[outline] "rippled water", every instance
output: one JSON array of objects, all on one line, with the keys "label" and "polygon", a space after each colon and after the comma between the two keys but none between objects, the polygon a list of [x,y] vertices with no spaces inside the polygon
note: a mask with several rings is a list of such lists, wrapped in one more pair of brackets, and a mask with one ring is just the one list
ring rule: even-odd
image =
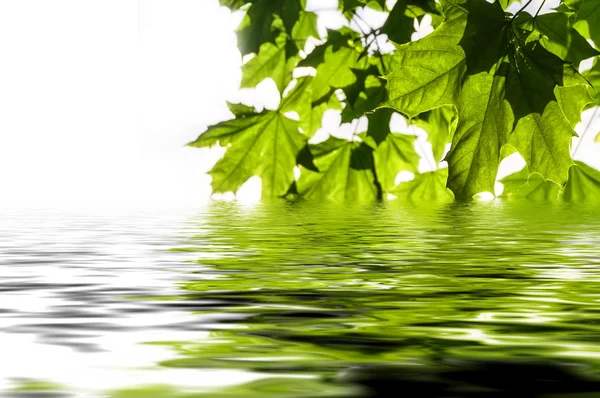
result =
[{"label": "rippled water", "polygon": [[10,397],[45,396],[122,397],[232,397],[507,396],[600,396],[600,209],[494,201],[485,203],[408,206],[393,204],[359,207],[288,204],[246,206],[217,202],[195,211],[97,213],[93,212],[16,212],[0,214],[0,395]]}]

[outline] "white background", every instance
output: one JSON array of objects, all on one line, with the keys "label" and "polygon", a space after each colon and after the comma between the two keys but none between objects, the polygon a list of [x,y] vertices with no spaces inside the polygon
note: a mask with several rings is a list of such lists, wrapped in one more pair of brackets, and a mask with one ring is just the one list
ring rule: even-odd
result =
[{"label": "white background", "polygon": [[[0,0],[0,181],[0,202],[18,204],[59,204],[69,206],[77,204],[189,204],[204,201],[210,193],[210,178],[204,174],[219,156],[219,152],[184,147],[210,124],[230,117],[224,101],[244,98],[238,94],[240,57],[233,32],[240,20],[213,0],[41,0],[16,1]],[[597,145],[592,144],[593,133],[579,155],[600,168]],[[338,16],[326,12],[320,24],[334,27],[341,22]],[[335,1],[316,0],[308,3],[314,8],[327,9],[335,7]]]},{"label": "white background", "polygon": [[40,0],[34,1],[0,1],[0,177],[1,202],[74,204],[83,203],[181,203],[199,200],[208,196],[210,179],[204,174],[212,162],[210,152],[184,147],[210,124],[230,116],[224,101],[233,96],[239,84],[239,54],[233,32],[236,22],[215,0],[140,1],[136,0]]}]

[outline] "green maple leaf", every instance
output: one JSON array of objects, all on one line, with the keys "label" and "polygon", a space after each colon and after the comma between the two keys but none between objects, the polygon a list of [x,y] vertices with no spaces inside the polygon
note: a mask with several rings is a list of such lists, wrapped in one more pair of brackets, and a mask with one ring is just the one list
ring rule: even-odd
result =
[{"label": "green maple leaf", "polygon": [[514,55],[514,65],[507,83],[507,98],[514,113],[516,126],[508,140],[519,152],[523,156],[531,171],[542,174],[544,178],[562,185],[568,180],[568,170],[572,163],[570,152],[571,137],[575,135],[570,122],[574,116],[565,117],[566,108],[562,110],[555,95],[557,87],[587,86],[587,82],[577,72],[571,64],[562,63],[560,59],[545,50],[535,39],[539,37],[534,33],[530,33],[517,43],[523,47],[518,47]]},{"label": "green maple leaf", "polygon": [[548,51],[556,55],[563,60],[571,63],[577,66],[582,60],[599,55],[600,53],[592,47],[584,37],[573,27],[576,17],[572,12],[555,12],[534,17],[526,13],[520,13],[516,23],[521,29],[538,32],[542,35],[540,42]]},{"label": "green maple leaf", "polygon": [[[586,109],[589,105],[597,102],[597,100],[594,96],[592,87],[585,85],[575,85],[577,86],[557,87],[555,90],[557,100],[565,116],[573,129],[581,120],[582,111]],[[587,77],[585,73],[583,77]]]},{"label": "green maple leaf", "polygon": [[591,69],[584,72],[583,75],[590,83],[593,87],[595,91],[595,97],[597,100],[600,99],[600,57],[595,57],[594,61]]},{"label": "green maple leaf", "polygon": [[459,121],[451,150],[447,157],[449,168],[448,185],[458,198],[466,198],[483,191],[493,192],[502,147],[508,143],[512,144],[526,160],[531,170],[561,185],[566,182],[571,161],[569,151],[570,141],[575,132],[556,99],[555,88],[587,84],[573,67],[545,49],[539,42],[543,37],[539,32],[519,29],[520,21],[507,20],[499,5],[471,0],[453,2],[449,1],[443,3],[446,20],[438,29],[424,39],[398,47],[399,68],[389,76],[390,105],[411,117],[423,112],[444,105],[452,105],[458,109]]},{"label": "green maple leaf", "polygon": [[467,78],[459,106],[459,122],[453,140],[451,150],[446,157],[449,167],[448,187],[460,198],[468,198],[480,192],[494,192],[494,185],[500,161],[500,152],[513,125],[510,115],[510,107],[503,101],[501,93],[501,82],[495,82],[494,78],[485,73],[481,73]]},{"label": "green maple leaf", "polygon": [[193,142],[187,145],[194,147],[210,147],[217,144],[228,147],[225,155],[215,165],[209,173],[212,177],[213,193],[226,192],[236,192],[243,183],[253,176],[259,176],[262,181],[262,194],[264,198],[279,197],[286,194],[294,180],[293,168],[297,162],[297,158],[307,141],[307,137],[299,132],[299,122],[287,118],[284,113],[292,110],[303,109],[302,96],[297,95],[299,90],[292,90],[283,100],[278,111],[264,111],[258,114],[248,107],[239,104],[229,106],[236,118],[210,127]]},{"label": "green maple leaf", "polygon": [[241,88],[252,88],[267,78],[272,78],[281,94],[292,79],[292,73],[298,60],[297,57],[288,58],[287,54],[288,50],[287,42],[285,34],[281,34],[277,39],[275,43],[267,42],[261,45],[258,54],[242,66],[242,75]]},{"label": "green maple leaf", "polygon": [[500,181],[504,187],[501,197],[550,201],[558,200],[561,192],[559,186],[551,182],[545,180],[541,175],[536,173],[531,174],[527,166],[520,171],[507,176]]},{"label": "green maple leaf", "polygon": [[332,89],[342,88],[355,83],[356,77],[352,69],[361,69],[367,66],[368,62],[366,58],[359,59],[363,50],[361,46],[356,46],[353,42],[357,39],[358,34],[346,28],[339,31],[329,31],[328,39],[326,43],[318,47],[310,54],[298,65],[303,67],[308,66],[316,68],[316,76],[314,84],[313,97],[316,102],[326,95],[330,94]]},{"label": "green maple leaf", "polygon": [[354,73],[355,77],[354,83],[342,88],[345,96],[345,101],[346,105],[342,113],[342,123],[347,123],[372,111],[378,107],[387,97],[387,91],[385,86],[385,82],[381,77],[391,68],[393,57],[391,54],[382,54],[378,53],[377,56],[369,57],[366,63],[363,62],[360,68],[351,68],[352,73]]},{"label": "green maple leaf", "polygon": [[346,106],[342,112],[342,123],[346,123],[351,121],[378,107],[385,99],[387,95],[384,83],[379,77],[379,71],[376,66],[372,65],[367,69],[351,69],[355,76],[355,82],[343,88],[344,93],[346,97]]},{"label": "green maple leaf", "polygon": [[[260,47],[263,43],[270,42],[274,43],[282,30],[291,33],[303,10],[302,2],[298,0],[275,1],[269,0],[253,0],[244,19],[238,29],[238,47],[243,55],[251,53],[258,53]],[[236,6],[240,3],[235,1],[232,5]]]},{"label": "green maple leaf", "polygon": [[319,88],[315,90],[315,97],[318,99],[330,92],[332,88],[340,88],[348,85],[354,82],[356,78],[351,69],[356,66],[358,62],[359,52],[351,48],[343,48],[334,53],[330,47],[325,54],[325,63],[321,64],[317,69],[317,73],[314,85]]},{"label": "green maple leaf", "polygon": [[322,122],[324,115],[327,110],[342,110],[342,105],[336,95],[331,93],[322,97],[316,101],[311,103],[311,108],[310,113],[301,118],[301,126],[306,136],[310,138],[322,127]]},{"label": "green maple leaf", "polygon": [[411,135],[390,133],[390,123],[393,111],[389,109],[381,109],[368,116],[369,123],[367,132],[359,135],[367,145],[374,149],[373,156],[376,175],[383,192],[390,192],[395,186],[395,179],[400,171],[407,171],[416,172],[419,161],[419,157],[414,148],[415,141],[416,137]]},{"label": "green maple leaf", "polygon": [[384,192],[390,192],[395,186],[395,179],[400,171],[416,171],[416,165],[418,165],[419,157],[414,148],[414,144],[416,137],[410,135],[390,133],[382,143],[378,146],[373,155],[378,179]]},{"label": "green maple leaf", "polygon": [[386,34],[391,41],[398,44],[406,43],[411,41],[411,37],[414,30],[414,19],[421,17],[428,13],[433,14],[437,14],[437,10],[427,0],[398,0],[392,9],[388,18],[381,29],[381,33]]},{"label": "green maple leaf", "polygon": [[300,195],[306,198],[313,199],[341,201],[371,201],[378,198],[378,190],[373,170],[372,149],[363,143],[355,142],[332,137],[319,144],[309,146],[314,159],[314,165],[318,168],[318,172],[303,168],[300,178],[297,182],[297,188]]},{"label": "green maple leaf", "polygon": [[503,9],[507,9],[511,4],[520,1],[518,0],[499,0],[499,2]]},{"label": "green maple leaf", "polygon": [[334,95],[333,91],[316,101],[313,100],[314,96],[314,77],[305,77],[300,79],[295,87],[284,100],[281,106],[281,112],[286,112],[293,111],[297,112],[300,117],[300,125],[304,135],[308,138],[312,137],[321,126],[324,113],[327,109],[341,110],[342,106],[336,95]]},{"label": "green maple leaf", "polygon": [[595,202],[600,201],[600,171],[599,171],[580,161],[576,161],[569,171],[569,179],[565,186],[562,190],[555,184],[544,180],[542,176],[536,173],[530,174],[527,167],[516,173],[511,174],[500,181],[504,186],[503,197],[516,198],[522,198],[538,200],[556,200],[562,197],[565,201],[574,202]]},{"label": "green maple leaf", "polygon": [[[434,198],[449,198],[446,184],[458,198],[469,198],[482,191],[493,192],[500,159],[507,148],[516,148],[528,163],[524,175],[507,176],[505,193],[514,197],[555,198],[568,189],[577,197],[582,195],[570,180],[596,181],[595,174],[577,163],[574,167],[569,151],[574,126],[581,121],[581,111],[596,102],[588,83],[600,88],[599,57],[582,78],[573,67],[582,60],[599,54],[585,38],[600,39],[599,0],[564,0],[557,12],[533,17],[521,10],[514,16],[503,11],[513,0],[501,0],[492,4],[482,0],[398,0],[382,28],[372,34],[386,34],[392,41],[401,42],[394,56],[363,47],[364,36],[348,28],[329,32],[326,42],[300,61],[301,52],[310,36],[318,36],[316,14],[304,12],[305,0],[220,0],[221,4],[233,10],[246,10],[246,16],[239,28],[239,44],[242,54],[257,53],[243,68],[241,87],[253,87],[266,78],[272,78],[282,94],[291,81],[296,65],[316,68],[315,78],[301,78],[276,110],[258,113],[241,105],[230,106],[237,119],[212,126],[190,146],[210,146],[218,143],[227,147],[226,155],[211,170],[214,192],[235,191],[251,176],[261,176],[264,197],[282,196],[293,192],[307,197],[340,200],[370,200],[381,197],[383,192],[393,192],[406,198],[428,197],[423,190],[430,186]],[[428,132],[435,160],[439,165],[448,141],[452,141],[447,170],[417,174],[414,181],[394,187],[395,175],[402,170],[416,171],[418,159],[414,150],[414,137],[391,133],[389,127],[392,110],[373,111],[385,97],[384,106],[396,109]],[[342,121],[347,122],[364,115],[369,117],[369,131],[357,135],[363,142],[350,142],[333,138],[317,145],[308,145],[307,141],[320,127],[325,110],[342,108]],[[359,6],[388,12],[384,0],[340,0],[339,7],[347,17],[353,17]],[[435,32],[418,41],[409,43],[414,19],[422,18],[426,14],[433,16]],[[302,177],[294,182],[292,168],[301,165]],[[343,108],[338,98],[342,90],[345,96]],[[292,120],[288,112],[298,113],[299,120]]]},{"label": "green maple leaf", "polygon": [[576,161],[574,166],[570,169],[569,176],[569,180],[565,187],[563,196],[566,201],[573,202],[596,202],[600,201],[600,171],[595,169],[580,161]]},{"label": "green maple leaf", "polygon": [[233,11],[238,10],[241,8],[251,0],[220,0],[220,5],[226,7],[227,7]]},{"label": "green maple leaf", "polygon": [[447,144],[449,143],[456,128],[457,123],[457,119],[453,108],[449,106],[436,108],[426,113],[422,114],[416,119],[414,119],[414,124],[426,131],[428,135],[427,139],[431,144],[434,159],[437,165],[441,161],[446,149]]},{"label": "green maple leaf", "polygon": [[317,14],[310,12],[301,12],[297,23],[293,27],[291,36],[295,43],[298,49],[303,50],[306,43],[309,37],[314,37],[315,39],[319,39],[319,34],[317,26],[317,22],[318,18]]},{"label": "green maple leaf", "polygon": [[418,202],[421,201],[451,201],[454,197],[453,193],[446,187],[446,183],[448,175],[448,169],[444,168],[435,171],[416,174],[414,179],[410,181],[401,183],[390,192],[397,197],[405,200]]},{"label": "green maple leaf", "polygon": [[390,40],[395,43],[400,44],[406,43],[411,41],[411,37],[414,30],[414,19],[416,16],[407,15],[407,2],[404,0],[399,0],[390,12],[390,15],[382,27],[381,32],[387,35]]},{"label": "green maple leaf", "polygon": [[398,45],[394,71],[386,77],[388,84],[388,100],[385,105],[396,109],[410,118],[414,117],[423,112],[445,105],[455,105],[457,94],[460,88],[460,81],[465,70],[465,52],[459,45],[464,33],[466,22],[466,16],[462,9],[449,3],[444,12],[446,20],[432,33],[419,41]]},{"label": "green maple leaf", "polygon": [[356,8],[361,7],[368,7],[374,9],[378,11],[386,11],[386,0],[339,0],[338,4],[338,8],[349,21],[354,17]]},{"label": "green maple leaf", "polygon": [[586,38],[593,40],[596,45],[600,45],[600,0],[583,0],[580,4],[577,14],[577,22],[575,22],[574,27]]},{"label": "green maple leaf", "polygon": [[566,10],[569,10],[573,12],[577,13],[581,7],[583,0],[562,0],[562,4],[558,7],[562,8],[566,7]]},{"label": "green maple leaf", "polygon": [[321,64],[325,62],[325,53],[330,47],[335,52],[343,48],[354,48],[362,52],[362,48],[355,43],[359,42],[361,37],[359,33],[347,27],[344,27],[338,30],[327,29],[327,40],[323,44],[318,46],[303,60],[298,65],[302,67],[311,67],[316,68]]}]

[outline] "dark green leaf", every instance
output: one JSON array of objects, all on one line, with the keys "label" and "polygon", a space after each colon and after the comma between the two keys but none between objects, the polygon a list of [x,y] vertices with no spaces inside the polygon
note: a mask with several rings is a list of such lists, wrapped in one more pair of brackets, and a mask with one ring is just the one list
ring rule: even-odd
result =
[{"label": "dark green leaf", "polygon": [[386,98],[387,92],[383,82],[379,77],[379,72],[377,66],[371,66],[367,69],[351,69],[355,76],[355,83],[342,88],[346,97],[346,106],[342,113],[342,122],[346,123],[351,121],[378,107]]},{"label": "dark green leaf", "polygon": [[394,7],[390,12],[390,15],[381,29],[381,33],[386,34],[391,41],[398,44],[403,44],[411,41],[411,37],[414,30],[414,16],[407,16],[406,0],[398,0]]},{"label": "dark green leaf", "polygon": [[303,8],[300,0],[273,1],[271,0],[253,0],[244,20],[238,29],[238,47],[243,55],[251,53],[258,53],[260,47],[263,43],[270,42],[274,43],[282,30],[291,33],[295,24],[299,19]]}]

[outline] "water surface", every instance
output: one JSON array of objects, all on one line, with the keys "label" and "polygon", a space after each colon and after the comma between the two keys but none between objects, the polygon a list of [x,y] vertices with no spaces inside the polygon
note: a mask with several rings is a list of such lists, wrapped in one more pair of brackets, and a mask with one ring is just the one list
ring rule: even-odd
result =
[{"label": "water surface", "polygon": [[231,203],[214,203],[194,211],[127,212],[100,214],[93,212],[16,212],[1,214],[0,245],[0,388],[8,396],[95,396],[118,397],[325,397],[414,396],[476,396],[596,396],[600,389],[600,212],[597,208],[492,201],[465,205],[457,204],[344,206],[278,203],[271,205],[242,206]]}]

